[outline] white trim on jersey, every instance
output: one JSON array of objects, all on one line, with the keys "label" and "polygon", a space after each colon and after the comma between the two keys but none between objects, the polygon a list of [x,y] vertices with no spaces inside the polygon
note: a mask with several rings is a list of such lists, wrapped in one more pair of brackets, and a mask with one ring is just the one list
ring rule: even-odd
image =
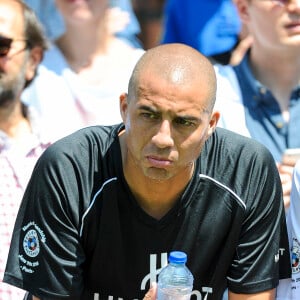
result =
[{"label": "white trim on jersey", "polygon": [[103,184],[96,194],[95,194],[93,199],[91,203],[84,214],[83,213],[82,220],[80,230],[80,237],[82,237],[82,233],[84,225],[84,221],[86,216],[89,212],[93,205],[96,199],[99,194],[100,193],[101,193],[105,185],[111,182],[112,181],[117,180],[117,177],[114,177],[104,182]]},{"label": "white trim on jersey", "polygon": [[208,176],[203,174],[199,174],[200,179],[201,178],[205,178],[210,180],[214,182],[220,186],[221,186],[231,193],[240,203],[243,207],[245,209],[246,209],[246,205],[244,201],[233,191],[231,189],[220,182],[211,177]]}]

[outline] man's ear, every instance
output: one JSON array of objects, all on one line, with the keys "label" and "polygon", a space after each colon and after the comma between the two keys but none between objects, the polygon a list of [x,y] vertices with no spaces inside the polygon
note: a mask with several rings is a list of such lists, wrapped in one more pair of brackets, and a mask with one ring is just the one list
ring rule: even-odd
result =
[{"label": "man's ear", "polygon": [[214,132],[220,117],[220,112],[216,110],[217,111],[213,111],[211,117],[209,124],[208,132],[207,133],[207,137],[209,137]]},{"label": "man's ear", "polygon": [[237,10],[241,20],[246,24],[248,23],[249,19],[249,14],[248,10],[249,6],[249,0],[234,0],[234,2],[237,8]]},{"label": "man's ear", "polygon": [[37,68],[43,58],[43,49],[40,47],[36,46],[30,50],[29,57],[26,67],[26,80],[29,81],[33,79],[35,75],[36,71]]},{"label": "man's ear", "polygon": [[125,124],[127,112],[128,106],[128,94],[126,93],[122,93],[119,98],[120,100],[120,113],[124,124]]}]

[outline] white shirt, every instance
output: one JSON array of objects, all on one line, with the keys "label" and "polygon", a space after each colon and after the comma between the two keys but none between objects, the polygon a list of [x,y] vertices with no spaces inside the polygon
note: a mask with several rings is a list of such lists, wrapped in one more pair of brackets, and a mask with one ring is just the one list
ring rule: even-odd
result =
[{"label": "white shirt", "polygon": [[245,114],[244,110],[245,110],[242,98],[241,90],[235,73],[232,67],[228,65],[225,66],[216,64],[214,66],[216,74],[217,80],[217,89],[215,109],[216,109],[221,113],[220,118],[218,122],[218,126],[238,133],[245,136],[250,137],[249,131],[246,125]]},{"label": "white shirt", "polygon": [[22,139],[15,140],[8,137],[6,133],[0,130],[0,300],[22,300],[24,296],[25,291],[2,282],[4,272],[15,221],[24,192],[32,171],[37,160],[43,152],[51,143],[43,131],[37,115],[33,108],[28,108],[29,119],[31,124],[32,132],[22,137]]},{"label": "white shirt", "polygon": [[99,69],[99,74],[100,80],[91,84],[86,81],[71,69],[60,50],[55,45],[47,51],[43,61],[38,70],[38,75],[30,86],[24,92],[22,96],[22,100],[36,108],[44,121],[44,125],[52,139],[60,138],[81,128],[92,125],[110,125],[118,123],[122,121],[119,109],[119,97],[123,92],[127,92],[129,79],[132,71],[136,63],[145,50],[130,48],[121,41],[118,45],[108,56],[103,58],[103,69]]}]

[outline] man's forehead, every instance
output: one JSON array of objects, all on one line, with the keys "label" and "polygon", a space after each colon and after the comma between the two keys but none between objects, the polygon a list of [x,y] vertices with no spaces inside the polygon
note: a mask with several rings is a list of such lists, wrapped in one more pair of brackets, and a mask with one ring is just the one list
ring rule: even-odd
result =
[{"label": "man's forehead", "polygon": [[0,0],[0,34],[9,37],[13,37],[17,36],[18,37],[23,36],[24,28],[24,20],[21,6],[18,2],[11,0]]}]

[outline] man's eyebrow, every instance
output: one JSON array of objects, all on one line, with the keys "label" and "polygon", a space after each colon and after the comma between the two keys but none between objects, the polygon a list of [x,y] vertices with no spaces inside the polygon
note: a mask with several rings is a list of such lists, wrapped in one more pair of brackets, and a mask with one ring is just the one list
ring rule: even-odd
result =
[{"label": "man's eyebrow", "polygon": [[[183,120],[198,122],[202,120],[200,119],[202,118],[189,115],[174,115],[174,119],[185,119]],[[142,110],[157,114],[160,112],[156,110],[157,109],[144,105],[142,105],[137,108],[140,110]]]},{"label": "man's eyebrow", "polygon": [[200,118],[192,116],[188,115],[176,115],[175,119],[176,118],[183,119],[189,121],[198,121],[198,122],[202,119],[199,117]]},{"label": "man's eyebrow", "polygon": [[145,105],[141,105],[137,108],[140,110],[143,110],[148,111],[154,113],[158,113],[158,111],[151,107]]}]

